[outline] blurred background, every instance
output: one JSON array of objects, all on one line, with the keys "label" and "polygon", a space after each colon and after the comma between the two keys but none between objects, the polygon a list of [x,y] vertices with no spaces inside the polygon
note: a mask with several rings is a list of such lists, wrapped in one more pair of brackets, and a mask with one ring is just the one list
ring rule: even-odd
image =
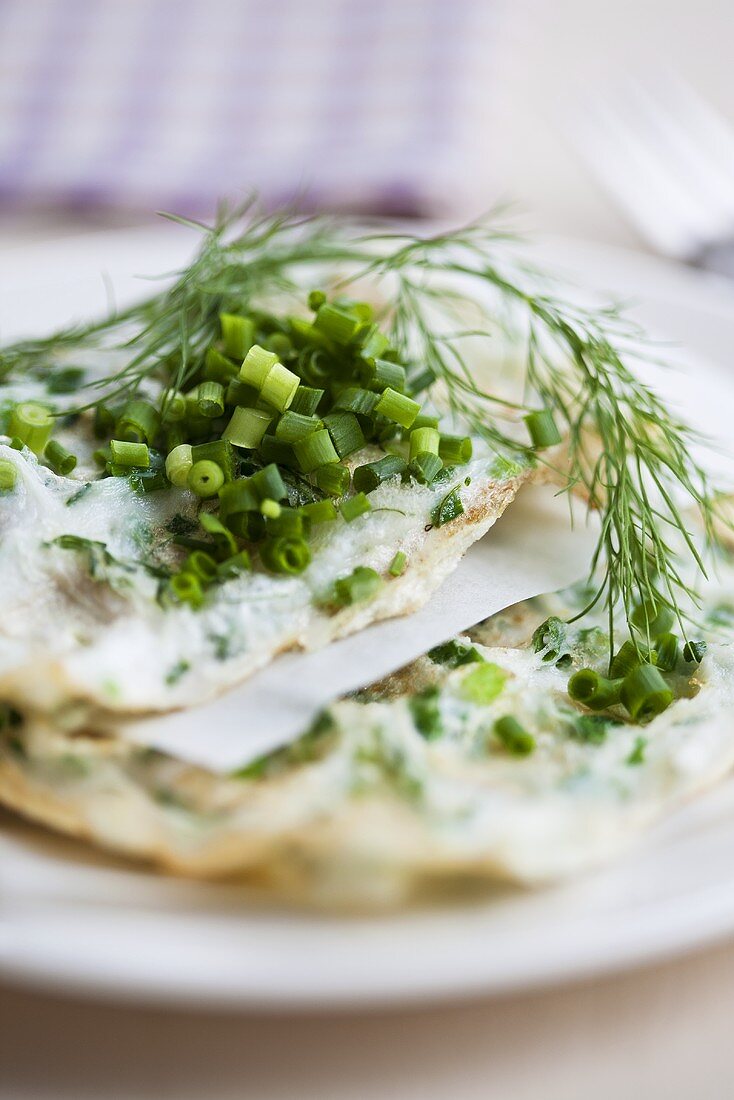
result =
[{"label": "blurred background", "polygon": [[727,0],[435,0],[174,0],[0,0],[0,243],[34,230],[47,235],[78,227],[145,222],[157,208],[205,217],[221,196],[238,197],[254,186],[271,205],[296,198],[303,206],[463,219],[507,198],[516,202],[531,227],[626,244],[647,242],[595,175],[588,117],[578,124],[593,97],[631,74],[655,84],[669,70],[678,73],[727,119],[734,121],[734,82],[731,78],[734,4]]}]

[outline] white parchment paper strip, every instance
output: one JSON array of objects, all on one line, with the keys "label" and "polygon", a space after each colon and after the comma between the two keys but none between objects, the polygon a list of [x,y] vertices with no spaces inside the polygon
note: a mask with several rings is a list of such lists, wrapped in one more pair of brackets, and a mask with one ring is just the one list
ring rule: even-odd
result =
[{"label": "white parchment paper strip", "polygon": [[230,771],[288,742],[304,731],[317,712],[340,695],[363,686],[405,665],[428,649],[515,602],[563,587],[585,576],[595,541],[595,532],[584,524],[579,506],[576,528],[571,527],[567,498],[555,498],[550,488],[526,489],[487,535],[470,549],[458,567],[423,609],[411,616],[385,621],[313,653],[296,652],[284,655],[241,686],[203,706],[165,716],[128,723],[119,730],[126,737],[216,771]]}]

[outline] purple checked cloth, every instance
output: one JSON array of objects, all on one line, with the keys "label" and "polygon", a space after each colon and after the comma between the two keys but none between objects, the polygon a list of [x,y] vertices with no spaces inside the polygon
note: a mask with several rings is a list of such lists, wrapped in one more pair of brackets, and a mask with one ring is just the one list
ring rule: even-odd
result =
[{"label": "purple checked cloth", "polygon": [[487,126],[497,56],[498,0],[0,0],[0,202],[122,206],[204,212],[221,196],[240,196],[254,187],[270,204],[299,197],[307,205],[395,213],[447,213],[486,202],[491,179]]}]

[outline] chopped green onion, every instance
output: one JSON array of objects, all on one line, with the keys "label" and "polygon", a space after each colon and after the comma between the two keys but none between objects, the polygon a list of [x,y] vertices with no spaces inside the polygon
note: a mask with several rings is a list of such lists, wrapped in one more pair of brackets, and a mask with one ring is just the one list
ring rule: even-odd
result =
[{"label": "chopped green onion", "polygon": [[315,414],[325,392],[323,389],[300,385],[296,391],[290,406],[289,411],[306,416],[311,416]]},{"label": "chopped green onion", "polygon": [[302,473],[311,473],[326,464],[339,461],[339,456],[335,448],[328,430],[322,429],[312,433],[293,448]]},{"label": "chopped green onion", "polygon": [[47,392],[51,394],[68,394],[73,392],[79,388],[84,378],[84,370],[80,367],[71,366],[64,368],[55,368],[54,372],[47,377],[46,386]]},{"label": "chopped green onion", "polygon": [[266,433],[263,437],[259,450],[259,456],[264,462],[277,464],[287,467],[292,467],[296,464],[292,446],[277,439],[274,435]]},{"label": "chopped green onion", "polygon": [[313,323],[313,327],[338,344],[345,345],[352,339],[360,326],[360,320],[352,314],[324,301],[318,309]]},{"label": "chopped green onion", "polygon": [[287,491],[279,470],[276,464],[270,464],[252,475],[249,481],[252,488],[257,495],[259,501],[269,498],[278,501],[287,500]]},{"label": "chopped green onion", "polygon": [[217,575],[217,564],[214,558],[209,554],[201,550],[196,550],[189,554],[184,564],[183,570],[194,575],[203,585],[207,586],[213,582]]},{"label": "chopped green onion", "polygon": [[235,475],[236,465],[236,454],[230,442],[223,438],[192,446],[192,459],[194,463],[201,461],[211,461],[216,463],[222,471],[225,481],[231,481]]},{"label": "chopped green onion", "polygon": [[187,485],[198,497],[205,498],[215,496],[225,483],[225,476],[221,467],[215,461],[204,459],[193,464],[188,474]]},{"label": "chopped green onion", "polygon": [[420,411],[419,403],[389,387],[383,391],[375,407],[375,412],[399,424],[405,428],[410,428]]},{"label": "chopped green onion", "polygon": [[160,428],[160,415],[158,411],[150,402],[140,399],[135,399],[126,404],[117,422],[115,429],[116,437],[127,442],[153,444]]},{"label": "chopped green onion", "polygon": [[607,679],[591,668],[584,668],[575,673],[568,682],[568,693],[570,698],[594,710],[606,709],[620,701],[620,692],[623,681],[619,679]]},{"label": "chopped green onion", "polygon": [[334,602],[340,607],[346,607],[373,597],[381,586],[382,580],[376,571],[368,567],[358,566],[351,574],[336,581],[334,587]]},{"label": "chopped green onion", "polygon": [[268,519],[277,519],[280,517],[282,509],[279,503],[269,498],[265,498],[260,505],[260,511],[263,516]]},{"label": "chopped green onion", "polygon": [[167,477],[171,484],[179,488],[187,487],[189,473],[193,464],[192,451],[191,445],[183,443],[174,448],[166,457],[165,468]]},{"label": "chopped green onion", "polygon": [[236,532],[240,525],[233,526],[233,521],[248,513],[259,510],[259,497],[251,483],[251,479],[239,479],[223,485],[219,493],[220,509],[220,517],[223,523],[232,530]]},{"label": "chopped green onion", "polygon": [[54,423],[54,419],[49,410],[44,406],[34,402],[25,402],[17,405],[12,409],[9,420],[8,431],[9,436],[15,436],[22,440],[23,444],[37,455],[42,453],[50,437]]},{"label": "chopped green onion", "polygon": [[251,570],[252,566],[250,555],[246,550],[241,550],[221,562],[218,567],[218,575],[219,579],[224,580],[231,579]]},{"label": "chopped green onion", "polygon": [[289,409],[280,418],[275,429],[275,438],[285,443],[295,444],[300,442],[315,431],[324,427],[323,421],[314,416],[297,413]]},{"label": "chopped green onion", "polygon": [[443,468],[442,460],[435,454],[428,452],[421,452],[410,462],[409,471],[414,478],[421,484],[431,485]]},{"label": "chopped green onion", "polygon": [[394,577],[399,577],[404,573],[407,565],[407,555],[402,551],[398,551],[394,556],[388,570],[389,574]]},{"label": "chopped green onion", "polygon": [[224,388],[221,383],[214,381],[202,381],[198,387],[197,406],[200,415],[209,419],[217,418],[224,413]]},{"label": "chopped green onion", "polygon": [[187,409],[186,398],[184,394],[179,391],[173,389],[169,389],[164,392],[161,404],[161,416],[167,425],[173,424],[177,424],[185,419]]},{"label": "chopped green onion", "polygon": [[367,384],[372,390],[381,391],[390,388],[396,391],[404,392],[406,385],[406,371],[401,365],[377,358],[372,360],[365,375]]},{"label": "chopped green onion", "polygon": [[339,509],[346,522],[350,523],[359,517],[371,511],[371,506],[369,501],[364,492],[358,492],[355,496],[342,500],[339,505]]},{"label": "chopped green onion", "polygon": [[458,486],[454,486],[449,492],[431,511],[431,518],[433,526],[439,528],[452,521],[465,512],[464,510]]},{"label": "chopped green onion", "polygon": [[451,639],[447,642],[438,645],[429,650],[427,656],[434,662],[450,669],[454,669],[467,664],[482,663],[484,659],[475,646],[460,642],[455,639]]},{"label": "chopped green onion", "polygon": [[173,576],[169,582],[170,590],[177,601],[188,604],[195,609],[200,608],[204,601],[204,594],[198,579],[193,573],[183,572]]},{"label": "chopped green onion", "polygon": [[679,641],[676,635],[672,633],[665,633],[657,637],[655,642],[656,664],[658,668],[663,672],[672,672],[675,668],[677,664],[680,651]]},{"label": "chopped green onion", "polygon": [[347,467],[335,463],[331,463],[321,467],[315,471],[315,480],[318,487],[321,491],[333,497],[341,497],[348,491],[351,479],[350,472]]},{"label": "chopped green onion", "polygon": [[308,300],[308,307],[315,312],[327,301],[326,295],[323,291],[316,289],[309,291]]},{"label": "chopped green onion", "polygon": [[428,741],[436,740],[443,732],[443,725],[439,706],[440,690],[437,686],[432,685],[409,697],[408,704],[414,725],[420,734]]},{"label": "chopped green onion", "polygon": [[404,476],[407,470],[407,465],[404,459],[399,456],[389,454],[376,461],[359,466],[354,470],[353,479],[355,491],[370,493],[380,485],[391,478]]},{"label": "chopped green onion", "polygon": [[225,396],[226,404],[234,406],[243,406],[247,407],[254,406],[259,398],[259,391],[252,386],[243,382],[238,378],[232,381],[228,384]]},{"label": "chopped green onion", "polygon": [[495,663],[482,661],[467,673],[461,681],[459,690],[462,697],[475,704],[481,706],[487,705],[493,701],[501,694],[508,679],[508,673]]},{"label": "chopped green onion", "polygon": [[233,359],[242,361],[254,343],[255,335],[255,326],[251,319],[227,313],[220,313],[219,318],[222,338],[225,354]]},{"label": "chopped green onion", "polygon": [[261,559],[264,565],[269,571],[279,574],[297,575],[303,572],[311,561],[311,553],[307,542],[302,538],[277,537],[264,543],[261,549]]},{"label": "chopped green onion", "polygon": [[278,357],[275,353],[268,351],[259,345],[255,344],[247,352],[239,374],[239,379],[260,392],[270,371],[278,362]]},{"label": "chopped green onion", "polygon": [[533,446],[537,449],[543,449],[561,442],[561,436],[556,424],[551,410],[544,409],[529,413],[524,418]]},{"label": "chopped green onion", "polygon": [[50,440],[44,451],[44,457],[55,472],[60,475],[64,476],[72,472],[77,464],[77,457],[55,440]]},{"label": "chopped green onion", "polygon": [[664,711],[673,700],[673,693],[657,668],[649,664],[643,664],[627,674],[622,683],[620,697],[633,720],[641,722],[648,721]]},{"label": "chopped green onion", "polygon": [[566,623],[556,616],[551,616],[536,629],[532,636],[532,643],[534,651],[540,655],[542,661],[547,662],[556,661],[568,652],[566,643],[567,631]]},{"label": "chopped green onion", "polygon": [[310,520],[301,510],[277,505],[280,509],[279,514],[268,518],[267,529],[267,535],[275,537],[301,538],[305,537],[310,527]]},{"label": "chopped green onion", "polygon": [[[240,367],[226,356],[221,353],[217,348],[211,347],[206,352],[202,376],[205,380],[218,382],[223,385],[227,385],[238,377]],[[241,361],[244,355],[235,357]]]},{"label": "chopped green onion", "polygon": [[347,385],[339,394],[334,403],[333,409],[352,413],[363,416],[371,416],[379,399],[378,395],[366,389]]},{"label": "chopped green onion", "polygon": [[683,657],[686,662],[698,664],[702,661],[707,649],[707,643],[704,641],[692,641],[685,644],[683,650]]},{"label": "chopped green onion", "polygon": [[638,667],[643,661],[645,657],[636,643],[632,640],[628,639],[622,645],[611,661],[610,668],[610,675],[614,678],[624,677],[629,672]]},{"label": "chopped green onion", "polygon": [[302,506],[301,511],[307,516],[311,523],[318,524],[324,522],[330,522],[337,518],[337,509],[331,500],[324,499],[324,500],[315,501]]},{"label": "chopped green onion", "polygon": [[445,465],[463,465],[470,461],[473,451],[472,439],[467,436],[445,435],[441,434],[438,453]]},{"label": "chopped green onion", "polygon": [[365,439],[361,427],[354,413],[343,411],[329,413],[325,416],[323,421],[331,437],[338,456],[343,458],[363,448],[365,444]]},{"label": "chopped green onion", "polygon": [[261,398],[280,412],[284,412],[290,405],[300,384],[300,378],[280,363],[276,363],[269,372],[261,389]]},{"label": "chopped green onion", "polygon": [[0,491],[5,492],[14,489],[17,481],[17,469],[14,463],[8,459],[0,459]]},{"label": "chopped green onion", "polygon": [[421,413],[416,418],[410,430],[405,430],[403,434],[408,439],[410,432],[419,428],[431,428],[438,429],[439,425],[439,418],[434,416],[423,413]]},{"label": "chopped green onion", "polygon": [[494,723],[493,732],[505,749],[513,755],[524,756],[531,754],[536,748],[535,738],[512,716],[508,715],[500,718]]},{"label": "chopped green onion", "polygon": [[145,443],[111,439],[110,444],[111,462],[118,466],[148,468],[150,464],[150,449]]},{"label": "chopped green onion", "polygon": [[647,601],[634,608],[630,616],[630,623],[648,637],[655,637],[669,631],[675,621],[675,614],[670,608],[662,604],[657,604],[653,601]]},{"label": "chopped green onion", "polygon": [[234,410],[231,418],[223,433],[223,438],[229,440],[233,445],[246,449],[256,449],[260,444],[273,418],[273,414],[259,409],[237,406]]},{"label": "chopped green onion", "polygon": [[98,439],[109,438],[114,431],[115,417],[114,413],[104,404],[99,404],[94,408],[93,427],[94,436]]},{"label": "chopped green onion", "polygon": [[427,453],[438,457],[439,450],[440,436],[436,429],[431,427],[413,428],[410,434],[410,447],[409,458],[412,462],[420,453]]}]

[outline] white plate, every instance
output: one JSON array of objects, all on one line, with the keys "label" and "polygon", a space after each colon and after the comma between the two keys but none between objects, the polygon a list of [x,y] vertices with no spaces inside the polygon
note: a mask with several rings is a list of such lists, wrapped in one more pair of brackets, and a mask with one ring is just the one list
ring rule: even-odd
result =
[{"label": "white plate", "polygon": [[[255,1006],[274,1009],[388,1004],[501,992],[627,967],[687,949],[734,931],[734,779],[672,817],[644,837],[634,851],[609,868],[566,886],[533,893],[501,892],[493,898],[379,918],[331,918],[277,908],[237,888],[172,881],[87,851],[81,846],[0,815],[0,975],[20,982],[114,996],[192,1004]],[[727,437],[734,415],[734,378],[729,367],[734,340],[734,291],[724,284],[647,259],[606,249],[555,242],[542,246],[542,258],[577,274],[580,280],[638,301],[637,313],[657,334],[686,344],[695,354],[695,379],[673,372],[662,378],[666,391],[714,433]],[[106,292],[99,268],[106,269],[122,302],[141,290],[131,274],[171,269],[186,257],[191,237],[173,228],[159,233],[117,233],[0,252],[0,332],[5,340],[44,324],[56,325],[104,306]]]}]

